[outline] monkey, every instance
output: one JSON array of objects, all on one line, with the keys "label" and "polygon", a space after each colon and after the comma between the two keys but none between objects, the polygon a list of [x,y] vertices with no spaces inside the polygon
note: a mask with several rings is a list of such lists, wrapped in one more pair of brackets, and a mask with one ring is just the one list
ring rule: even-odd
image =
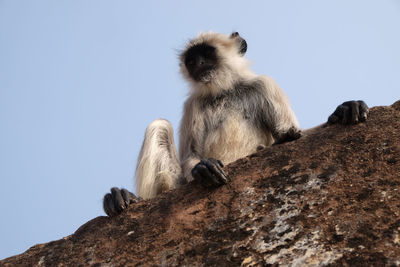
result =
[{"label": "monkey", "polygon": [[[139,197],[125,189],[112,188],[110,193],[106,194],[103,201],[103,207],[106,214],[110,216],[117,215],[131,204],[143,199],[150,199],[161,193],[178,187],[188,182],[195,180],[205,187],[216,187],[228,183],[229,179],[223,169],[225,165],[255,152],[261,148],[295,140],[306,134],[310,130],[302,130],[285,94],[272,78],[255,74],[249,69],[249,62],[244,56],[247,50],[247,42],[236,31],[229,35],[206,31],[190,41],[179,57],[181,73],[190,86],[190,93],[184,104],[183,115],[181,120],[179,136],[179,159],[173,136],[171,123],[164,119],[157,119],[147,127],[143,143],[139,155],[136,170],[137,189]],[[340,105],[328,119],[328,124],[341,123],[346,125],[366,121],[369,107],[361,101],[347,101]]]}]

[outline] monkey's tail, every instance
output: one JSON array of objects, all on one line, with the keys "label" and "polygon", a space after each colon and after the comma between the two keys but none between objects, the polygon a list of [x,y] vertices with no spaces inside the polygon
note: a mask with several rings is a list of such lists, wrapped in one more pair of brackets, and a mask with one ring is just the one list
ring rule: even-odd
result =
[{"label": "monkey's tail", "polygon": [[144,199],[154,198],[159,193],[172,189],[178,186],[181,173],[181,168],[178,160],[176,148],[173,135],[173,129],[171,124],[169,121],[162,119],[157,119],[148,126],[146,130],[145,136],[139,156],[136,171],[137,194]]}]

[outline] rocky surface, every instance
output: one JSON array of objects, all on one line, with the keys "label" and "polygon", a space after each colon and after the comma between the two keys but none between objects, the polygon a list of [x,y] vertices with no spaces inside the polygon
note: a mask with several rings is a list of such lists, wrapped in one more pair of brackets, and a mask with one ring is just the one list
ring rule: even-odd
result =
[{"label": "rocky surface", "polygon": [[319,130],[294,142],[273,146],[231,164],[224,168],[232,180],[229,186],[224,186],[211,191],[202,188],[196,184],[189,184],[177,190],[163,194],[153,200],[139,202],[119,216],[111,218],[100,216],[80,227],[75,233],[60,240],[34,246],[22,254],[0,261],[0,266],[227,266],[266,266],[270,265],[313,266],[400,266],[400,100],[389,107],[373,107],[367,122],[352,126],[333,125]]}]

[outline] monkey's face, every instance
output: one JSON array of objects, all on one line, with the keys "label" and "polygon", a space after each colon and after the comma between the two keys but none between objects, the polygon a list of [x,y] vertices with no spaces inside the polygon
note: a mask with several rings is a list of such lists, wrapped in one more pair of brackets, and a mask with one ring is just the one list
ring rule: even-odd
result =
[{"label": "monkey's face", "polygon": [[185,52],[184,57],[184,63],[187,70],[190,76],[196,81],[201,82],[205,82],[209,81],[212,77],[212,73],[218,66],[218,58],[216,54],[216,47],[204,43],[193,46]]},{"label": "monkey's face", "polygon": [[247,43],[237,32],[227,35],[211,32],[202,33],[194,39],[190,41],[185,51],[180,55],[181,65],[181,70],[184,75],[189,81],[208,86],[217,87],[225,87],[239,77],[238,75],[242,69],[247,67],[247,62],[243,56],[246,52],[247,48]]}]

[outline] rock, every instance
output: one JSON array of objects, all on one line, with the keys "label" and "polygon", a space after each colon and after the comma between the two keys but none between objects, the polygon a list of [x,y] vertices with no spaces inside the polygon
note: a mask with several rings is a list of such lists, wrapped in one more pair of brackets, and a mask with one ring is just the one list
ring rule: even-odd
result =
[{"label": "rock", "polygon": [[141,201],[119,216],[111,218],[100,216],[80,227],[75,233],[60,240],[34,246],[24,253],[0,261],[0,266],[184,266],[263,266],[267,265],[320,266],[400,266],[400,100],[390,107],[372,107],[368,122],[350,126],[333,125],[319,130],[294,142],[269,147],[229,165],[224,169],[232,180],[230,184],[210,191],[192,183],[148,201]]}]

